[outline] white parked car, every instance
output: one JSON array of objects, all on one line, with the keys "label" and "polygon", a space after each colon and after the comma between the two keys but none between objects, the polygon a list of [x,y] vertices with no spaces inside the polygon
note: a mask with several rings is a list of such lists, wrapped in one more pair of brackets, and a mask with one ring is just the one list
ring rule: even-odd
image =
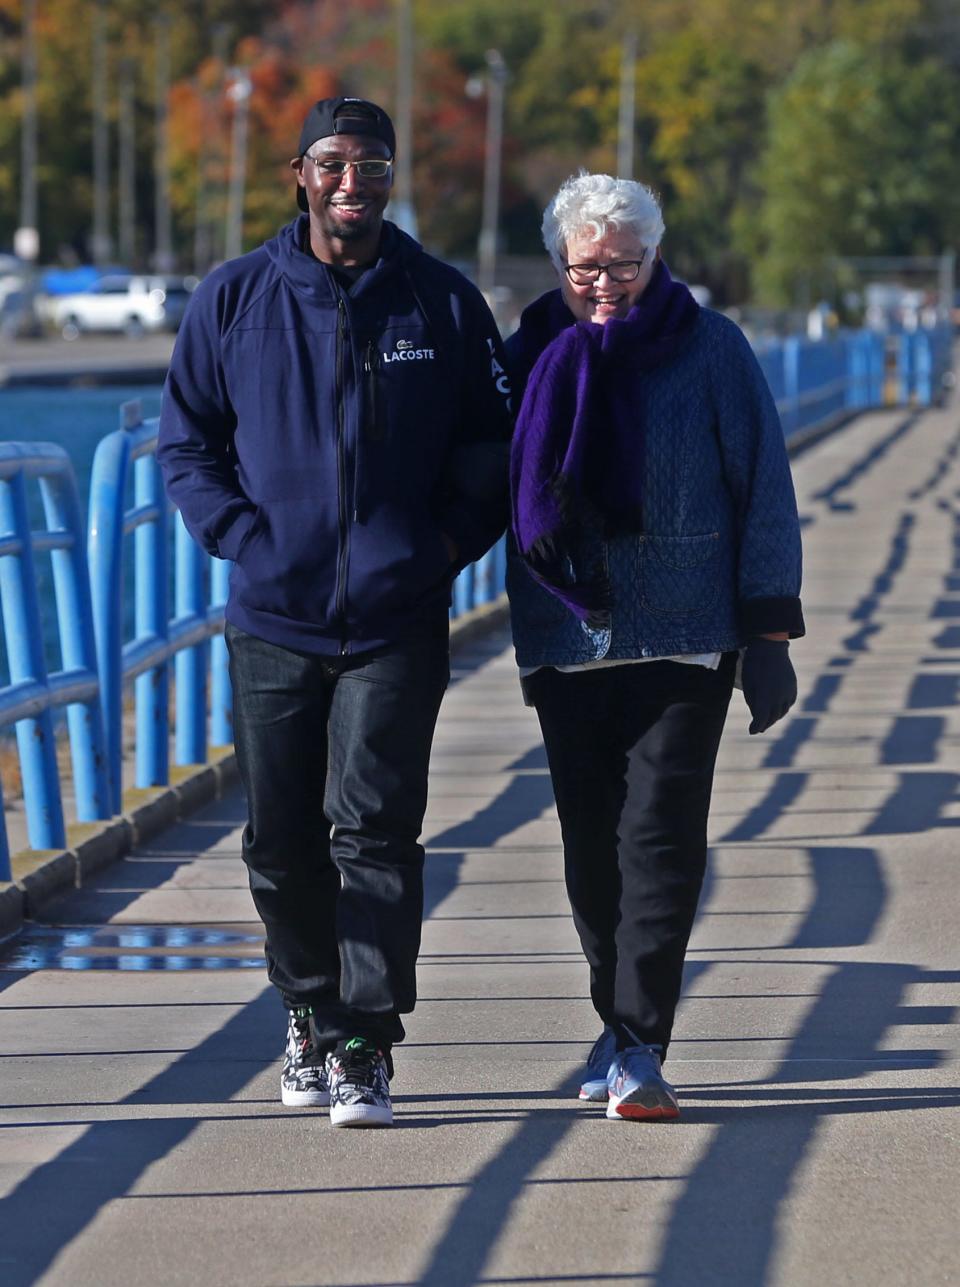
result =
[{"label": "white parked car", "polygon": [[136,337],[147,332],[174,331],[178,328],[196,280],[191,278],[145,275],[112,275],[103,277],[85,291],[49,298],[48,314],[66,339],[73,339],[85,332],[119,332]]}]

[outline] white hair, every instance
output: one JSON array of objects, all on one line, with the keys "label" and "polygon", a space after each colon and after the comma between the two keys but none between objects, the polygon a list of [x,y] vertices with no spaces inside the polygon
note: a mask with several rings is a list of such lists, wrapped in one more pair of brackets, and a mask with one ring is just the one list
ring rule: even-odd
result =
[{"label": "white hair", "polygon": [[583,234],[591,241],[599,240],[611,230],[627,230],[635,233],[643,247],[652,251],[659,246],[665,230],[660,204],[652,190],[641,182],[583,171],[567,179],[547,207],[542,222],[542,234],[545,247],[558,272],[563,270],[566,245],[575,236]]}]

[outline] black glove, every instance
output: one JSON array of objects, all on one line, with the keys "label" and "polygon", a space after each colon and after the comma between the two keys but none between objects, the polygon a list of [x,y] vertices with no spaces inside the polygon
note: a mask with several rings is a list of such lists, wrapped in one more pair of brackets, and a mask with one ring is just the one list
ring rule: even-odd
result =
[{"label": "black glove", "polygon": [[789,655],[789,642],[758,637],[750,640],[744,651],[742,666],[742,684],[744,696],[752,717],[749,729],[750,734],[762,733],[785,716],[797,699],[797,680]]}]

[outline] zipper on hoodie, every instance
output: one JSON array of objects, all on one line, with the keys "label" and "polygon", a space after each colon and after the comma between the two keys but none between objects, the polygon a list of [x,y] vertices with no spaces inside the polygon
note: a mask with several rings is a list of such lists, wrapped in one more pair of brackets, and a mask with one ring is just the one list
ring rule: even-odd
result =
[{"label": "zipper on hoodie", "polygon": [[345,307],[342,295],[337,291],[336,381],[338,504],[339,550],[337,575],[336,612],[339,624],[341,656],[349,652],[346,636],[345,605],[349,527],[348,526],[343,395],[343,359],[345,316]]},{"label": "zipper on hoodie", "polygon": [[373,441],[382,441],[383,435],[379,417],[379,405],[377,385],[378,368],[379,366],[376,342],[370,339],[366,346],[364,356],[364,367],[367,389],[367,435]]}]

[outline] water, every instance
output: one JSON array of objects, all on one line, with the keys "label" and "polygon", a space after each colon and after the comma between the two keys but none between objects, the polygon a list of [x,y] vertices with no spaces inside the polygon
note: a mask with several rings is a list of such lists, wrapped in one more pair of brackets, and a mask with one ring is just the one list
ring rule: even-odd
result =
[{"label": "water", "polygon": [[161,387],[137,385],[88,388],[22,387],[0,391],[0,441],[51,442],[63,446],[71,457],[77,474],[82,510],[85,515],[91,465],[96,447],[101,438],[119,427],[119,408],[123,402],[133,399],[141,400],[145,419],[159,415]]},{"label": "water", "polygon": [[[161,388],[155,385],[136,385],[86,388],[28,386],[0,390],[0,441],[51,442],[63,446],[71,458],[77,478],[82,516],[86,516],[91,468],[97,444],[107,434],[119,428],[119,408],[123,402],[133,399],[141,400],[144,419],[159,415]],[[45,638],[48,670],[55,670],[61,666],[56,639],[51,570],[49,556],[41,556],[36,561],[38,583]],[[9,676],[3,640],[0,634],[0,686],[9,683]],[[30,484],[31,503],[41,513],[36,484]]]}]

